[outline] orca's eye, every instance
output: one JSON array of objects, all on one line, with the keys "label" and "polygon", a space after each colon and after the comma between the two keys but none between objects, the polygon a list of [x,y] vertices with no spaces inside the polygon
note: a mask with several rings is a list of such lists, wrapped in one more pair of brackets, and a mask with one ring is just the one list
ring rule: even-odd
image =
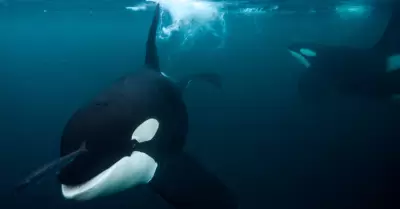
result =
[{"label": "orca's eye", "polygon": [[139,143],[141,143],[152,140],[156,134],[158,130],[159,126],[159,121],[153,118],[150,118],[141,123],[140,125],[136,127],[131,137],[131,140],[135,140]]}]

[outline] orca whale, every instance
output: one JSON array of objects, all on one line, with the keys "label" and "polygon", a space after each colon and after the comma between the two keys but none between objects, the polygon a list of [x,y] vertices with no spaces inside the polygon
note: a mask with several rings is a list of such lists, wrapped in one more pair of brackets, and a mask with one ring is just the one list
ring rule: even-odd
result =
[{"label": "orca whale", "polygon": [[379,41],[372,48],[356,48],[341,46],[330,46],[313,43],[303,43],[299,42],[293,43],[287,48],[291,55],[306,68],[299,79],[298,86],[298,91],[303,98],[317,100],[333,94],[344,95],[357,95],[379,99],[389,99],[400,93],[400,10],[400,2],[394,1],[392,5],[392,14],[384,32]]},{"label": "orca whale", "polygon": [[221,88],[221,77],[214,73],[205,73],[190,75],[176,81],[165,75],[160,69],[156,43],[156,34],[160,17],[160,6],[157,4],[148,35],[146,46],[145,62],[142,68],[132,72],[116,81],[92,100],[77,110],[68,121],[64,128],[61,139],[60,152],[62,157],[76,150],[85,141],[87,151],[79,155],[70,163],[61,169],[57,176],[61,187],[62,194],[65,199],[84,201],[114,194],[139,185],[147,185],[169,203],[177,209],[212,208],[220,208],[229,209],[238,208],[237,197],[225,184],[187,153],[183,151],[188,130],[188,113],[182,97],[183,92],[192,81],[203,81]]}]

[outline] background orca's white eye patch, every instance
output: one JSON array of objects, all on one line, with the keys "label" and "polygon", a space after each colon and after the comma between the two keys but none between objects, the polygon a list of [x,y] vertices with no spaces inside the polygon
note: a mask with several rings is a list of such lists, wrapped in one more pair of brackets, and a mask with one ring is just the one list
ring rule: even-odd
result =
[{"label": "background orca's white eye patch", "polygon": [[306,48],[301,48],[300,51],[300,53],[304,55],[309,57],[313,57],[317,55],[318,54],[314,51],[310,49]]},{"label": "background orca's white eye patch", "polygon": [[136,128],[132,135],[131,140],[136,140],[140,143],[152,140],[156,134],[158,130],[159,126],[159,121],[153,118],[150,118],[142,123],[137,127]]},{"label": "background orca's white eye patch", "polygon": [[161,76],[162,75],[165,77],[170,78],[170,76],[169,76],[163,72],[161,72]]},{"label": "background orca's white eye patch", "polygon": [[304,56],[297,52],[290,50],[289,49],[290,54],[295,58],[302,64],[307,68],[308,68],[312,65],[310,63]]}]

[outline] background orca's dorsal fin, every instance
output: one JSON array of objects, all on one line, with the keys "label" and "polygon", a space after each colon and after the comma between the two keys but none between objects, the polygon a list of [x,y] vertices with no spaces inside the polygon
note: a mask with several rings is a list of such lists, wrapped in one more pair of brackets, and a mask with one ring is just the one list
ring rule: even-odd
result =
[{"label": "background orca's dorsal fin", "polygon": [[156,7],[151,25],[149,31],[146,46],[145,64],[148,68],[158,72],[160,72],[158,55],[156,43],[156,34],[159,22],[160,16],[160,5],[158,4],[157,3]]},{"label": "background orca's dorsal fin", "polygon": [[391,4],[392,13],[385,30],[379,41],[378,41],[374,47],[375,48],[386,53],[388,55],[399,54],[400,52],[400,1],[396,0],[394,0]]}]

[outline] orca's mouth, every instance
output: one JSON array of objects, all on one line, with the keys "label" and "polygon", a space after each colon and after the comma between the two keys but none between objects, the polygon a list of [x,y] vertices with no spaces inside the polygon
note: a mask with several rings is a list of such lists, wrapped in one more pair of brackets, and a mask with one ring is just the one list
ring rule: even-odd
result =
[{"label": "orca's mouth", "polygon": [[75,158],[75,160],[70,163],[63,168],[58,175],[58,179],[62,186],[64,196],[69,197],[75,196],[75,194],[81,193],[92,189],[102,182],[112,170],[113,165],[117,162],[123,157],[127,156],[127,154],[115,151],[109,152],[108,153],[102,152],[95,152],[91,151],[82,154]]},{"label": "orca's mouth", "polygon": [[101,173],[109,168],[119,160],[123,157],[130,154],[127,154],[115,151],[105,152],[98,152],[88,151],[90,152],[83,153],[75,158],[72,162],[66,165],[60,172],[58,176],[58,181],[62,184],[70,186],[78,186],[83,184],[91,180]]},{"label": "orca's mouth", "polygon": [[155,173],[157,166],[155,160],[145,153],[136,151],[121,154],[121,149],[119,152],[99,153],[97,154],[90,151],[79,156],[72,162],[62,169],[58,176],[59,181],[61,184],[62,195],[67,199],[82,200],[89,200],[100,196],[104,196],[119,192],[139,184],[147,183],[151,180]]},{"label": "orca's mouth", "polygon": [[304,66],[307,68],[308,68],[312,65],[310,63],[304,56],[297,52],[292,50],[288,49],[289,53],[298,61]]},{"label": "orca's mouth", "polygon": [[78,194],[86,192],[93,189],[98,185],[102,183],[108,176],[112,171],[112,167],[108,169],[107,169],[88,181],[78,185],[68,185],[62,184],[62,191],[63,195],[67,198],[72,198]]},{"label": "orca's mouth", "polygon": [[63,196],[68,199],[72,199],[85,200],[93,198],[96,196],[101,195],[101,191],[98,191],[99,187],[99,186],[104,185],[105,181],[106,181],[110,178],[109,177],[117,167],[116,165],[117,165],[119,161],[117,161],[117,162],[87,181],[80,184],[74,184],[70,185],[66,184],[61,184],[61,188]]}]

